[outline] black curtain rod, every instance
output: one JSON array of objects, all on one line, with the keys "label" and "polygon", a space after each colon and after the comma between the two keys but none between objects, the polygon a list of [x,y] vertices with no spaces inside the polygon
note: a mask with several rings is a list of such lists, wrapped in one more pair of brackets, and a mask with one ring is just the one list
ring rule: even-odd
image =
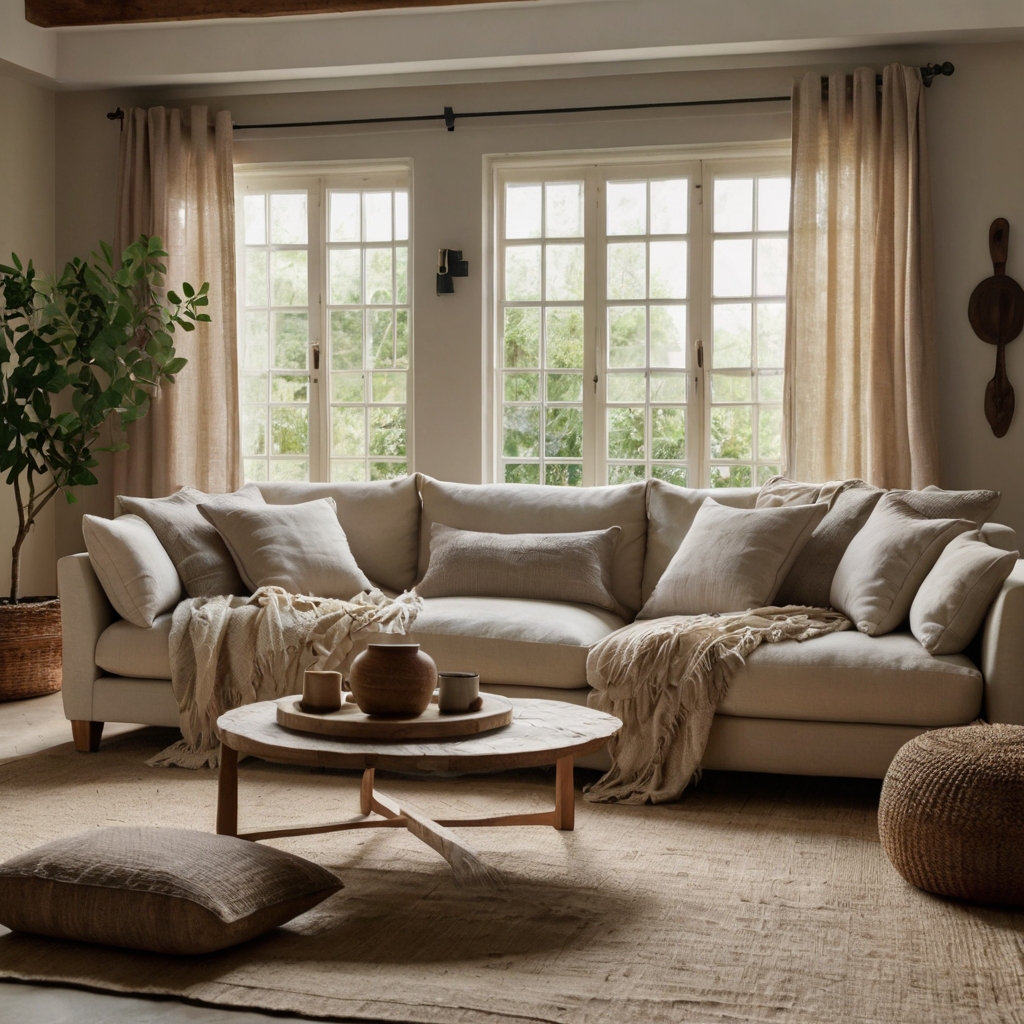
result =
[{"label": "black curtain rod", "polygon": [[[658,109],[790,101],[792,96],[784,95],[645,103],[465,112],[456,113],[452,107],[445,107],[443,113],[419,115],[308,121],[234,124],[234,130],[322,127],[436,121],[444,121],[447,131],[454,132],[456,118],[481,118]],[[920,68],[924,85],[929,88],[937,75],[949,76],[954,73],[954,65],[948,61],[941,64],[929,64]],[[123,127],[124,111],[119,107],[106,115],[109,120],[119,120]],[[828,76],[821,76],[823,95],[828,93]],[[879,74],[875,79],[880,86],[883,77]]]}]

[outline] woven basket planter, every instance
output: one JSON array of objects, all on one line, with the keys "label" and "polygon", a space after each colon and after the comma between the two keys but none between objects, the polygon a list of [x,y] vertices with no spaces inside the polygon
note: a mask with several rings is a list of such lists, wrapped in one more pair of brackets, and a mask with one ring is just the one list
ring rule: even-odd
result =
[{"label": "woven basket planter", "polygon": [[56,598],[43,598],[11,604],[0,604],[0,702],[43,695],[60,690],[62,675],[61,665],[62,645],[60,601]]},{"label": "woven basket planter", "polygon": [[933,893],[971,901],[1008,906],[1024,906],[1024,727],[1011,725],[978,725],[936,730],[914,738],[899,750],[884,779],[879,808],[879,832],[882,846],[896,870],[911,884]]}]

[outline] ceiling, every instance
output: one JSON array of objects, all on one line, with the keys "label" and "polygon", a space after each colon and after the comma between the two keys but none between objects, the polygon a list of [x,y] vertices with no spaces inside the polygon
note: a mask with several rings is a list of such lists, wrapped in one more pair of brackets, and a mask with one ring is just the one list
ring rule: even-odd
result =
[{"label": "ceiling", "polygon": [[864,0],[852,4],[815,0],[542,0],[366,11],[337,14],[66,28],[40,28],[25,21],[23,0],[0,0],[0,61],[60,88],[349,80],[354,84],[393,84],[412,74],[484,71],[499,77],[513,69],[587,69],[599,65],[675,60],[958,41],[986,41],[1024,38],[1024,4],[1016,0]]}]

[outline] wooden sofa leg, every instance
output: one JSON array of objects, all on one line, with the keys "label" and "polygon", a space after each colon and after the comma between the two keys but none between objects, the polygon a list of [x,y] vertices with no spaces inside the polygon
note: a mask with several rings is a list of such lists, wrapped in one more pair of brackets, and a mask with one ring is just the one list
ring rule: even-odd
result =
[{"label": "wooden sofa leg", "polygon": [[80,752],[94,752],[98,751],[105,722],[72,720],[71,725],[75,749]]}]

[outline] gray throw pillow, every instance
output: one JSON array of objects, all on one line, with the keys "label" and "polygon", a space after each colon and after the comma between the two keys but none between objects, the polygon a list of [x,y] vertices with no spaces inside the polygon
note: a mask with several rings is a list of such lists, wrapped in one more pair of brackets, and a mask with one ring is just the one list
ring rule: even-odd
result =
[{"label": "gray throw pillow", "polygon": [[827,505],[823,503],[754,509],[730,508],[708,497],[702,505],[689,531],[638,617],[646,619],[668,616],[742,611],[772,605],[781,584],[798,554],[826,513]]},{"label": "gray throw pillow", "polygon": [[246,585],[253,590],[268,586],[281,587],[289,593],[348,600],[362,591],[371,591],[372,585],[355,561],[337,516],[334,498],[322,498],[293,505],[264,505],[228,507],[216,502],[200,504],[199,511],[217,530],[231,554]]},{"label": "gray throw pillow", "polygon": [[591,605],[613,611],[620,611],[611,591],[611,573],[616,544],[621,530],[617,525],[604,530],[546,534],[527,533],[505,534],[459,530],[436,522],[431,525],[430,553],[427,571],[415,591],[422,597],[486,596],[559,601]]},{"label": "gray throw pillow", "polygon": [[957,491],[947,490],[931,485],[921,490],[895,490],[891,492],[900,498],[914,510],[931,519],[955,519],[966,520],[980,527],[993,515],[1001,499],[1001,492],[981,489]]},{"label": "gray throw pillow", "polygon": [[198,510],[199,503],[215,503],[220,506],[264,504],[263,496],[255,485],[249,484],[237,491],[220,495],[209,495],[194,488],[186,487],[167,497],[154,499],[121,496],[117,499],[123,511],[139,516],[149,524],[174,564],[189,597],[209,597],[221,595],[247,595],[249,591],[240,576],[231,555],[217,531]]},{"label": "gray throw pillow", "polygon": [[970,531],[955,538],[947,545],[919,589],[910,609],[910,624],[912,632],[926,650],[935,655],[955,654],[964,650],[978,632],[993,600],[1017,562],[1018,551],[1007,552],[993,547],[982,540],[978,531]]},{"label": "gray throw pillow", "polygon": [[208,953],[249,940],[305,912],[344,886],[335,874],[294,855],[234,837],[189,830],[129,827],[98,829],[54,841],[0,864],[0,923],[11,929],[59,939],[95,943],[167,954],[192,955]]}]

